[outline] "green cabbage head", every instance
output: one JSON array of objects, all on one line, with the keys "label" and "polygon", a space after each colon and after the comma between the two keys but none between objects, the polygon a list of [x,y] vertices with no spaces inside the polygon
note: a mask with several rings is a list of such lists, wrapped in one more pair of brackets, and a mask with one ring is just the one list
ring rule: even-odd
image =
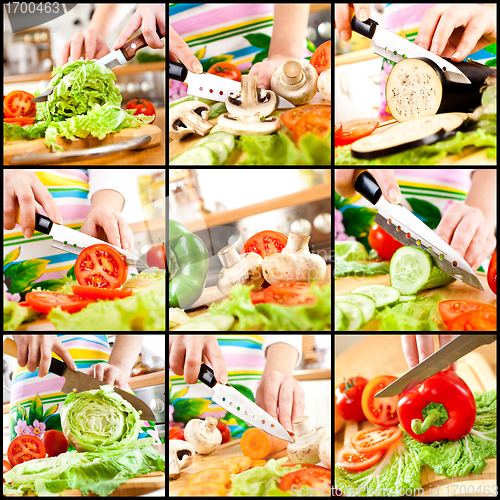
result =
[{"label": "green cabbage head", "polygon": [[61,413],[61,423],[63,432],[71,445],[80,452],[89,452],[115,450],[134,447],[142,424],[139,414],[132,405],[115,392],[111,386],[105,385],[96,390],[68,394]]}]

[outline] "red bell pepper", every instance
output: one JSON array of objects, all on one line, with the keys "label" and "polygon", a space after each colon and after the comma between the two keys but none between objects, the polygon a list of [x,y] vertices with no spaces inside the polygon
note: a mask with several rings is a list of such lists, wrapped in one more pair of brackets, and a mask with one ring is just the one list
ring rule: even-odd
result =
[{"label": "red bell pepper", "polygon": [[422,443],[428,443],[445,440],[459,440],[469,433],[474,424],[476,415],[476,407],[474,397],[469,387],[452,369],[445,372],[439,372],[415,387],[403,393],[400,397],[398,405],[398,414],[401,425],[414,439]]}]

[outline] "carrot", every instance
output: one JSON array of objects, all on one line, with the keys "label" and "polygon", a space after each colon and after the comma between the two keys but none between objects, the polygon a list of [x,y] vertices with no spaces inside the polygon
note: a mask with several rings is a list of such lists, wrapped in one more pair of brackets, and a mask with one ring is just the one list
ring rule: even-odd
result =
[{"label": "carrot", "polygon": [[226,470],[230,474],[237,474],[239,471],[239,466],[237,462],[231,459],[227,459],[213,464],[213,465],[209,466],[209,469],[215,468],[216,469],[222,469]]},{"label": "carrot", "polygon": [[210,468],[198,472],[190,477],[189,481],[189,485],[193,485],[199,483],[213,482],[222,484],[222,485],[226,486],[231,483],[230,475],[227,470],[214,468]]},{"label": "carrot", "polygon": [[259,467],[265,466],[264,465],[268,462],[265,460],[251,460],[251,463],[250,468]]},{"label": "carrot", "polygon": [[280,439],[268,434],[261,430],[256,428],[247,429],[242,436],[240,444],[243,454],[254,460],[259,460],[283,450],[287,447],[288,441]]},{"label": "carrot", "polygon": [[226,489],[224,485],[220,483],[212,482],[207,482],[203,483],[197,483],[189,486],[183,489],[179,494],[179,496],[188,496],[190,497],[207,496],[215,497],[220,496],[226,496]]},{"label": "carrot", "polygon": [[232,461],[238,465],[238,473],[240,473],[249,469],[251,464],[251,460],[249,457],[245,456],[239,456],[237,457],[233,457],[229,459],[228,460]]}]

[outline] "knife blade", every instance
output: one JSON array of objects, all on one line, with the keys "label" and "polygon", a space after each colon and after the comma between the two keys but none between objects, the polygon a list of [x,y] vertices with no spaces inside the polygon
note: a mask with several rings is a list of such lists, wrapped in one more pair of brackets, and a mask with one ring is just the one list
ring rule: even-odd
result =
[{"label": "knife blade", "polygon": [[290,435],[280,423],[261,408],[228,384],[224,385],[219,384],[215,378],[213,370],[205,364],[202,364],[198,378],[203,383],[214,390],[214,395],[211,397],[214,402],[250,425],[258,428],[276,437],[290,442],[294,442]]},{"label": "knife blade", "polygon": [[424,57],[430,59],[437,64],[444,74],[447,80],[459,83],[470,84],[470,80],[457,68],[454,65],[433,53],[378,25],[379,24],[370,18],[363,22],[359,21],[354,15],[351,22],[351,29],[364,36],[373,40],[374,44],[374,52],[383,57],[397,63],[404,58],[409,58]]},{"label": "knife blade", "polygon": [[[52,357],[49,371],[54,374],[64,378],[65,382],[61,390],[62,393],[68,394],[72,392],[81,392],[98,389],[104,385],[109,385],[107,383],[94,378],[79,371],[75,372],[69,369],[65,363]],[[151,421],[156,421],[155,415],[146,403],[136,396],[114,386],[113,390],[131,404],[137,411],[141,411],[140,419]],[[11,339],[7,338],[3,343],[3,352],[17,359],[17,344]]]},{"label": "knife blade", "polygon": [[482,345],[489,344],[496,340],[496,335],[460,335],[441,348],[379,392],[373,397],[389,397],[398,395],[418,385],[432,376]]},{"label": "knife blade", "polygon": [[[78,255],[86,248],[92,245],[99,244],[104,244],[109,245],[116,249],[120,254],[124,256],[127,264],[135,267],[139,270],[145,269],[149,267],[147,264],[133,254],[116,246],[80,232],[55,223],[47,217],[39,213],[35,213],[35,230],[51,236],[53,239],[51,246],[60,250]],[[15,219],[17,224],[21,225],[19,206],[16,202],[16,210]]]},{"label": "knife blade", "polygon": [[484,291],[484,288],[479,279],[470,266],[452,247],[445,242],[424,223],[401,204],[395,205],[388,202],[382,195],[382,191],[373,177],[369,172],[363,171],[355,181],[355,190],[379,209],[374,221],[383,229],[405,246],[412,246],[428,252],[432,259],[435,266],[464,283]]},{"label": "knife blade", "polygon": [[[197,74],[190,72],[183,64],[171,61],[169,61],[169,79],[184,82],[188,84],[188,94],[207,99],[216,101],[225,102],[228,96],[233,96],[241,92],[241,83],[239,82],[207,73]],[[277,104],[276,108],[295,108],[293,104],[276,94]]]}]

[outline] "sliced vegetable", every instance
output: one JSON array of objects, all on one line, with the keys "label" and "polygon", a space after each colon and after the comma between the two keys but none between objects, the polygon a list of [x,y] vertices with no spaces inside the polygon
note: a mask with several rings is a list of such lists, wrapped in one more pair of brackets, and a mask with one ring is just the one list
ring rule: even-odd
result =
[{"label": "sliced vegetable", "polygon": [[256,428],[250,428],[243,433],[240,443],[241,449],[244,455],[253,459],[262,459],[285,449],[288,445],[288,441],[280,439]]},{"label": "sliced vegetable", "polygon": [[346,331],[356,331],[363,326],[363,314],[360,308],[356,305],[352,304],[349,302],[337,302],[335,305],[341,310],[347,321]]},{"label": "sliced vegetable", "polygon": [[212,482],[219,483],[227,487],[231,482],[230,474],[227,470],[219,468],[207,468],[192,475],[189,479],[189,486],[200,483],[204,484],[208,482]]},{"label": "sliced vegetable", "polygon": [[377,463],[381,458],[383,454],[382,450],[371,453],[359,453],[352,447],[351,443],[347,443],[339,452],[337,455],[337,465],[349,471],[355,471],[360,472],[368,469]]},{"label": "sliced vegetable", "polygon": [[384,427],[391,427],[397,425],[399,421],[397,410],[398,402],[398,396],[379,398],[375,398],[376,394],[396,380],[396,376],[378,376],[370,381],[365,388],[362,395],[362,406],[364,414],[371,423]]},{"label": "sliced vegetable", "polygon": [[380,309],[386,306],[391,306],[395,304],[399,301],[400,295],[399,290],[393,287],[384,285],[377,285],[364,285],[360,287],[354,289],[349,293],[354,294],[360,294],[365,295],[373,299],[375,302],[377,309]]},{"label": "sliced vegetable", "polygon": [[352,436],[350,442],[355,450],[360,453],[371,453],[377,451],[386,449],[400,438],[403,432],[397,427],[389,427],[384,429],[378,428],[374,428],[358,432]]},{"label": "sliced vegetable", "polygon": [[470,311],[459,316],[450,322],[448,326],[448,331],[497,331],[497,315],[496,311],[486,311]]},{"label": "sliced vegetable", "polygon": [[46,458],[46,450],[42,441],[37,436],[22,435],[15,438],[10,444],[8,448],[7,454],[9,462],[14,466],[36,459]]},{"label": "sliced vegetable", "polygon": [[71,313],[78,312],[94,301],[92,300],[70,294],[59,293],[47,291],[38,291],[36,292],[30,292],[26,294],[26,300],[30,307],[41,313],[49,313],[54,308],[59,307],[64,311]]}]

